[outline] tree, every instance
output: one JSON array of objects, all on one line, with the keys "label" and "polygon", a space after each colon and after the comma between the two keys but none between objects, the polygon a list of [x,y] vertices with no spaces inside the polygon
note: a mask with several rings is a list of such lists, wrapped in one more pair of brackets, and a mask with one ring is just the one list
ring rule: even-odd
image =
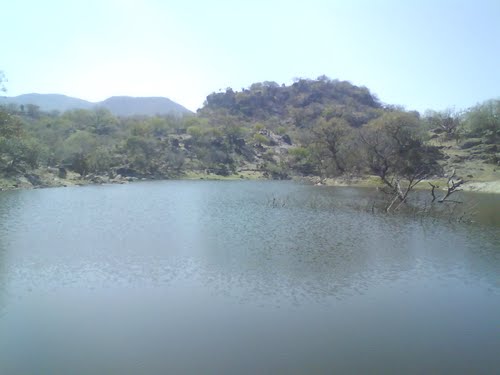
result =
[{"label": "tree", "polygon": [[443,132],[449,140],[457,136],[462,124],[462,114],[451,109],[446,110],[441,112],[431,112],[427,114],[426,119],[427,123],[436,131]]},{"label": "tree", "polygon": [[89,172],[89,157],[96,149],[98,145],[96,137],[87,131],[83,131],[79,130],[66,139],[63,144],[64,154],[64,162],[69,164],[73,170],[83,176]]},{"label": "tree", "polygon": [[155,143],[149,138],[144,137],[140,136],[132,135],[127,138],[124,144],[124,150],[130,163],[129,164],[134,168],[141,170],[146,170],[151,163],[156,151]]},{"label": "tree", "polygon": [[347,159],[350,152],[349,147],[349,139],[354,131],[345,120],[337,118],[333,118],[329,121],[320,120],[316,126],[311,130],[315,138],[313,142],[317,149],[321,161],[325,162],[333,167],[334,173],[338,174],[342,174],[346,172],[348,167],[347,163]]},{"label": "tree", "polygon": [[41,147],[39,143],[24,133],[22,122],[20,118],[4,109],[0,108],[0,171],[9,173],[22,172],[28,167],[33,168],[37,166],[40,153],[41,153]]},{"label": "tree", "polygon": [[[317,171],[317,167],[316,158],[313,157],[313,153],[310,148],[300,147],[295,147],[288,149],[288,160],[289,168],[294,170],[304,175],[314,175]],[[268,161],[273,161],[272,159]]]},{"label": "tree", "polygon": [[40,112],[40,107],[36,105],[32,104],[27,104],[25,107],[27,116],[32,118],[35,119],[39,118],[41,113]]},{"label": "tree", "polygon": [[116,129],[118,122],[117,120],[108,109],[102,108],[97,108],[91,112],[91,122],[92,130],[98,135],[111,135]]},{"label": "tree", "polygon": [[29,139],[24,139],[19,137],[11,139],[0,137],[0,171],[10,173],[21,173],[25,172],[27,168],[33,168],[37,167],[41,148],[39,144],[35,140]]},{"label": "tree", "polygon": [[20,137],[22,133],[22,125],[21,121],[18,116],[16,116],[4,109],[0,107],[0,137],[9,138]]},{"label": "tree", "polygon": [[500,99],[490,100],[478,105],[470,110],[465,116],[466,125],[472,135],[483,136],[494,142],[500,139]]},{"label": "tree", "polygon": [[98,146],[87,155],[86,160],[86,164],[88,172],[97,173],[104,173],[108,171],[112,165],[112,158],[111,154],[107,148],[102,146]]},{"label": "tree", "polygon": [[388,189],[384,190],[392,196],[391,203],[386,207],[388,212],[397,200],[401,203],[398,207],[405,202],[409,194],[416,185],[433,174],[440,173],[441,169],[437,161],[441,156],[440,152],[436,147],[424,145],[422,127],[419,120],[415,115],[405,112],[390,112],[371,122],[360,132],[360,137],[365,145],[369,170],[380,178]]}]

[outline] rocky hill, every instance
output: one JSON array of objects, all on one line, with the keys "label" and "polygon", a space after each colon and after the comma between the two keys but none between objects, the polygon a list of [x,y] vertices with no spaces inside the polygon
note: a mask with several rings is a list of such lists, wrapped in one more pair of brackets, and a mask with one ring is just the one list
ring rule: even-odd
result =
[{"label": "rocky hill", "polygon": [[356,86],[347,81],[331,80],[324,76],[315,80],[305,79],[300,79],[288,86],[270,82],[256,83],[238,93],[229,88],[225,92],[213,93],[207,97],[204,107],[199,110],[198,114],[208,117],[218,113],[226,113],[242,119],[257,121],[288,120],[287,124],[302,128],[308,127],[321,116],[327,119],[335,117],[340,117],[346,120],[350,125],[358,127],[372,119],[379,116],[382,105],[375,96],[365,87]]}]

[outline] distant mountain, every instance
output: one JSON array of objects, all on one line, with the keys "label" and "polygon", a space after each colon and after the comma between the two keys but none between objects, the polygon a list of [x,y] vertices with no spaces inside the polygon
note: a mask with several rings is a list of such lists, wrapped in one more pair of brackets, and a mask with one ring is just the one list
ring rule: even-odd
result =
[{"label": "distant mountain", "polygon": [[91,109],[95,104],[84,100],[59,94],[42,94],[32,93],[30,94],[25,94],[13,97],[0,97],[0,104],[9,104],[11,103],[19,105],[17,106],[32,104],[40,107],[41,110],[46,111],[52,111],[56,110],[61,112],[72,109]]},{"label": "distant mountain", "polygon": [[167,98],[161,97],[140,97],[118,96],[114,96],[96,104],[99,105],[97,106],[106,108],[116,116],[146,115],[167,114],[176,114],[180,115],[192,112],[181,105]]},{"label": "distant mountain", "polygon": [[192,112],[181,105],[167,98],[161,97],[139,97],[117,96],[111,97],[103,101],[95,103],[80,99],[59,94],[25,94],[13,97],[0,97],[0,105],[15,104],[19,106],[31,104],[38,106],[42,111],[58,111],[62,112],[73,109],[90,109],[98,107],[105,108],[117,116],[146,115],[162,115],[166,114],[177,115],[187,114]]}]

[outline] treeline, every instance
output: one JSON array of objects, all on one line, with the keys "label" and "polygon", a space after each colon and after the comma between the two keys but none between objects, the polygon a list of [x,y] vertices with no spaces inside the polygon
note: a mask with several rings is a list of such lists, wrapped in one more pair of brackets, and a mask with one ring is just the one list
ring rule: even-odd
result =
[{"label": "treeline", "polygon": [[[197,114],[183,117],[156,116],[150,117],[115,117],[106,109],[79,110],[47,113],[34,106],[9,106],[0,108],[0,177],[22,175],[41,168],[63,168],[81,175],[116,175],[151,178],[175,178],[191,171],[224,175],[238,174],[246,170],[258,171],[272,178],[288,178],[296,175],[330,177],[345,175],[376,175],[403,200],[405,195],[400,181],[411,184],[422,179],[442,175],[441,150],[428,141],[437,136],[458,142],[474,137],[492,145],[498,144],[500,139],[500,100],[491,100],[463,112],[429,112],[422,116],[417,112],[408,112],[401,108],[382,104],[367,88],[356,86],[344,81],[331,80],[324,76],[314,80],[300,79],[288,86],[269,82],[257,83],[239,92],[230,89],[209,95],[204,105]],[[493,152],[487,162],[498,163],[498,153]]]}]

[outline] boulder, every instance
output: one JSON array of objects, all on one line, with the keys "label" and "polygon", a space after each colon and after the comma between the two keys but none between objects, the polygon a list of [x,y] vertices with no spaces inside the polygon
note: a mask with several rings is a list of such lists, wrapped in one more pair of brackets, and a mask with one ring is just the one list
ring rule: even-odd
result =
[{"label": "boulder", "polygon": [[471,138],[462,143],[463,144],[459,147],[462,149],[468,149],[479,145],[483,143],[482,139],[478,138]]},{"label": "boulder", "polygon": [[94,176],[91,180],[91,182],[98,184],[103,184],[109,182],[109,178],[105,177],[107,176],[102,176],[96,175],[98,176]]},{"label": "boulder", "polygon": [[58,177],[62,179],[65,179],[67,176],[67,172],[66,168],[63,167],[59,167],[58,170]]},{"label": "boulder", "polygon": [[289,145],[292,145],[292,141],[289,135],[288,134],[284,134],[282,137],[283,142]]},{"label": "boulder", "polygon": [[127,167],[122,167],[117,169],[116,170],[116,174],[125,177],[133,177],[135,178],[140,177],[140,174],[135,170],[131,168]]},{"label": "boulder", "polygon": [[42,186],[43,184],[43,182],[39,176],[35,174],[25,174],[24,178],[30,182],[33,186]]},{"label": "boulder", "polygon": [[468,159],[466,158],[468,157],[457,155],[453,157],[452,157],[450,161],[453,163],[460,163]]}]

